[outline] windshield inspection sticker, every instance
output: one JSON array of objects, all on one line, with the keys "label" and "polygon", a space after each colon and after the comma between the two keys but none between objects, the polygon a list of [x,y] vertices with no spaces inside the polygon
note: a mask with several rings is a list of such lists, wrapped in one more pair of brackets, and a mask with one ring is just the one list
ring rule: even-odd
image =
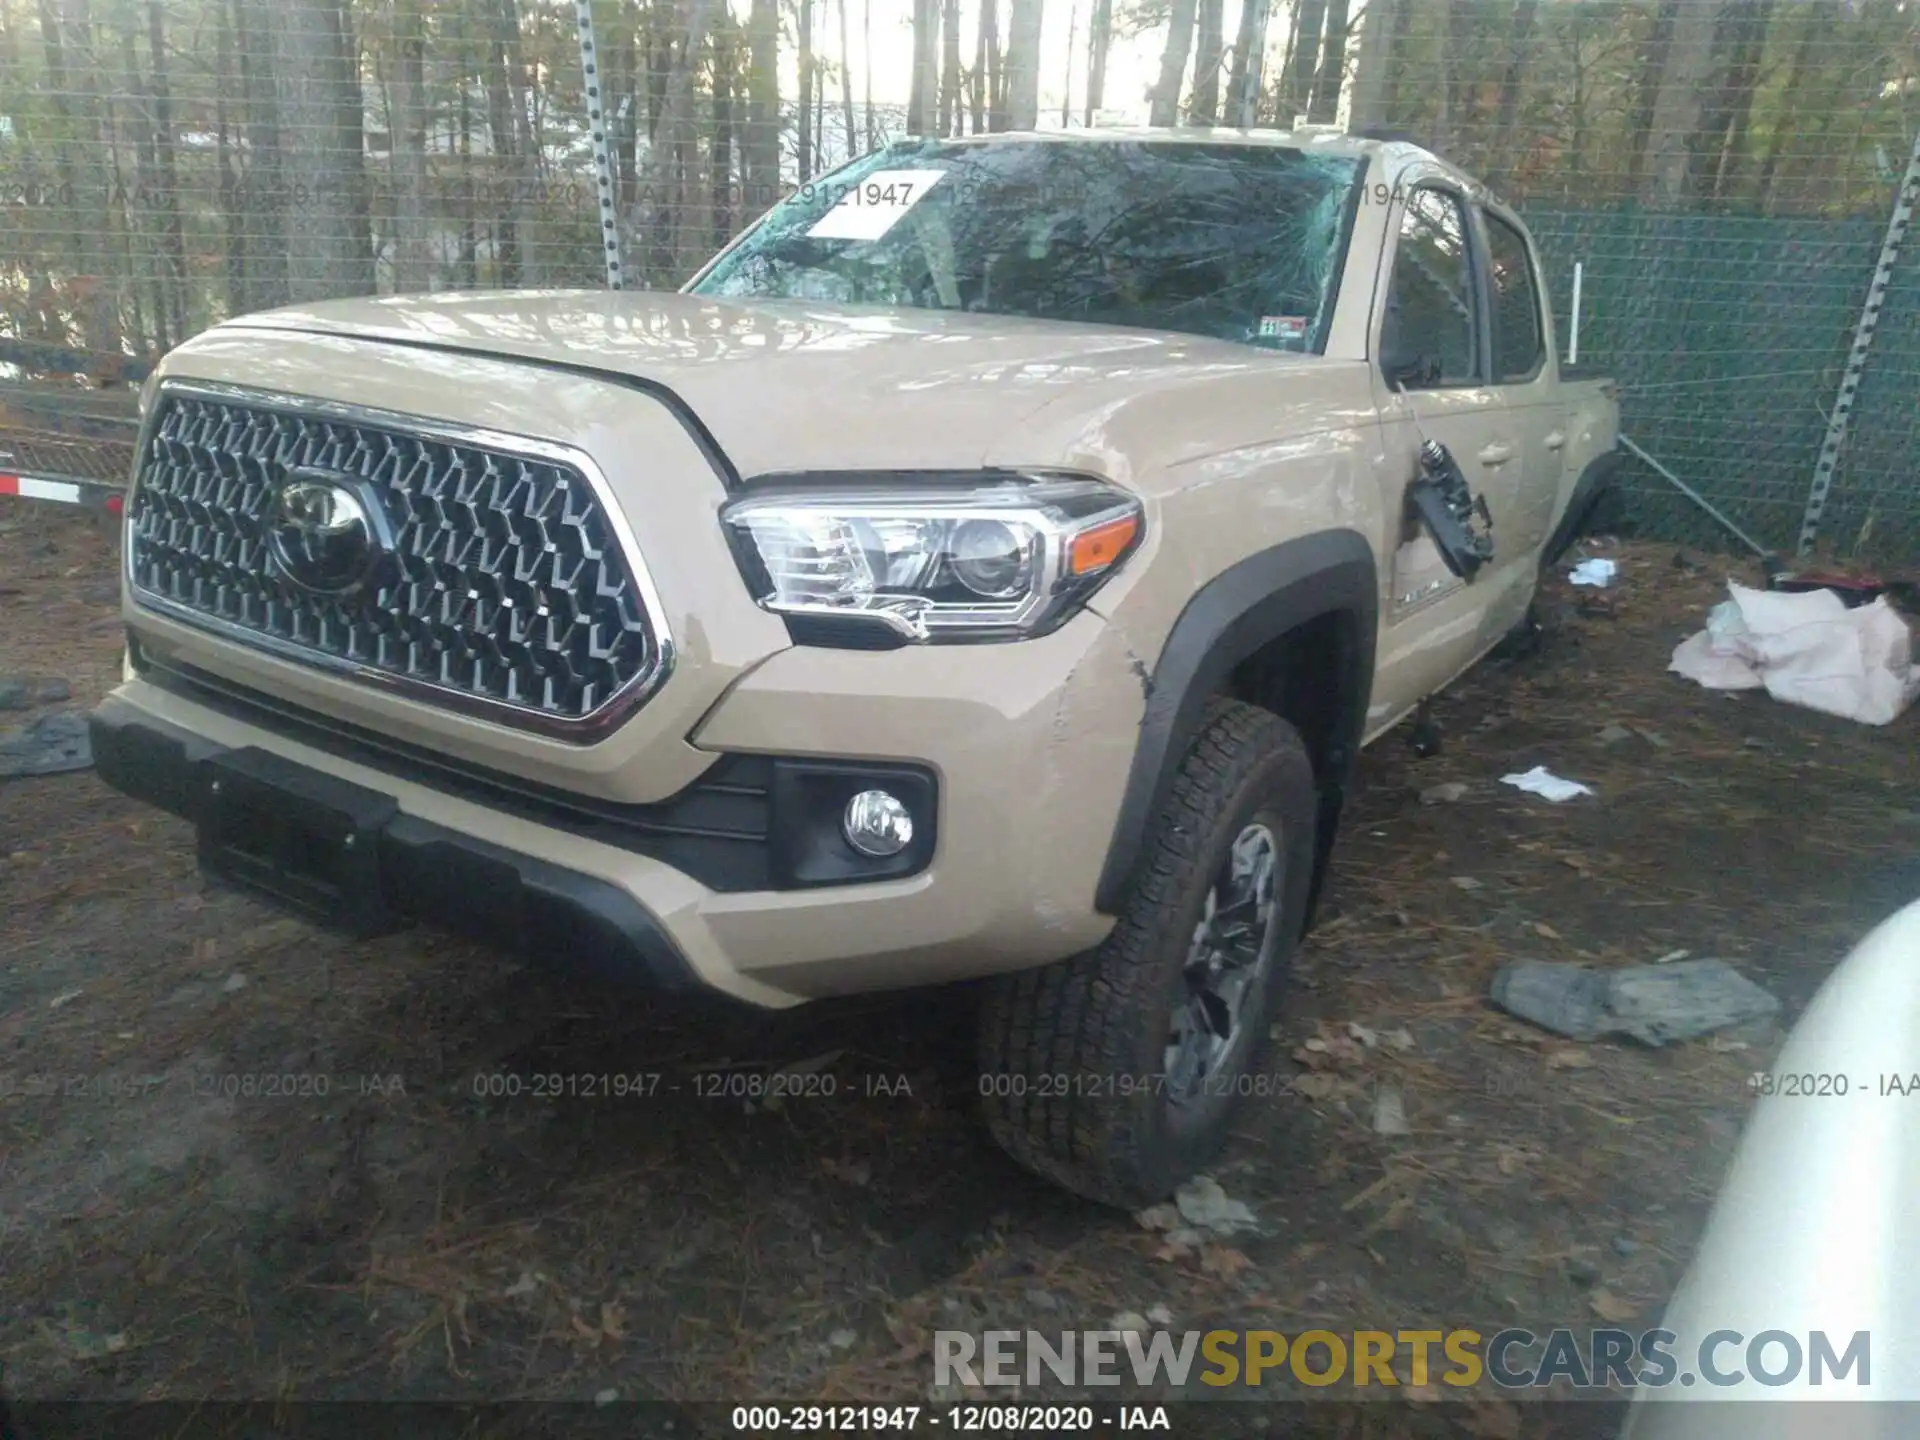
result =
[{"label": "windshield inspection sticker", "polygon": [[832,209],[807,231],[808,237],[826,239],[873,240],[884,236],[945,176],[943,170],[885,170],[873,172],[860,181],[844,187]]},{"label": "windshield inspection sticker", "polygon": [[1304,339],[1308,328],[1308,318],[1303,316],[1262,316],[1260,320],[1258,333],[1261,338],[1271,338],[1294,343]]}]

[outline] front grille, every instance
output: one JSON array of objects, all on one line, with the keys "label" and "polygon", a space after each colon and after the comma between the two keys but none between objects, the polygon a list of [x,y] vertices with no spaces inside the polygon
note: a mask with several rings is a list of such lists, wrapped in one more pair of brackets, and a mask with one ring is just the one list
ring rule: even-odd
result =
[{"label": "front grille", "polygon": [[[523,452],[404,419],[317,405],[163,387],[147,431],[130,518],[129,570],[139,600],[295,660],[337,668],[454,708],[557,734],[597,733],[637,702],[661,676],[667,658],[664,636],[592,482],[579,464],[531,441]],[[385,512],[392,549],[363,589],[344,597],[306,593],[277,574],[267,533],[268,510],[288,472],[304,467],[360,480]]]}]

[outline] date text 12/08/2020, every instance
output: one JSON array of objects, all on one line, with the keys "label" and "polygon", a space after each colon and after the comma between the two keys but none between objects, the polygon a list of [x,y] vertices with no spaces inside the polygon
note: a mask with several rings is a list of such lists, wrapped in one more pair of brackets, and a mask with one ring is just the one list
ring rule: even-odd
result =
[{"label": "date text 12/08/2020", "polygon": [[1134,1406],[964,1404],[940,1409],[920,1405],[771,1405],[734,1406],[731,1417],[733,1431],[746,1434],[819,1433],[914,1433],[920,1430],[1002,1434],[1030,1432],[1049,1435],[1101,1431],[1144,1431],[1170,1433],[1173,1428],[1166,1406]]},{"label": "date text 12/08/2020", "polygon": [[1852,1075],[1842,1072],[1755,1072],[1748,1077],[1747,1088],[1756,1095],[1789,1098],[1894,1097],[1920,1096],[1920,1072]]},{"label": "date text 12/08/2020", "polygon": [[484,1099],[528,1099],[544,1101],[567,1099],[643,1099],[685,1097],[700,1100],[735,1100],[869,1098],[911,1098],[914,1094],[910,1077],[903,1073],[874,1072],[846,1078],[827,1070],[707,1070],[673,1077],[664,1072],[480,1072],[471,1077],[471,1095]]}]

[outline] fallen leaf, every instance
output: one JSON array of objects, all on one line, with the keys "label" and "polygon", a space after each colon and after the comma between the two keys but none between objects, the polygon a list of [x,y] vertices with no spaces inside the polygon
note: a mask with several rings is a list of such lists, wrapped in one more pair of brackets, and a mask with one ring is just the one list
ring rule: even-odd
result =
[{"label": "fallen leaf", "polygon": [[1452,877],[1451,882],[1455,887],[1468,892],[1476,891],[1483,888],[1482,882],[1472,877],[1466,876]]},{"label": "fallen leaf", "polygon": [[1229,1247],[1210,1247],[1204,1253],[1201,1260],[1201,1268],[1204,1272],[1223,1278],[1229,1278],[1252,1267],[1252,1262],[1242,1251]]},{"label": "fallen leaf", "polygon": [[1294,1090],[1307,1100],[1317,1100],[1327,1098],[1339,1088],[1340,1082],[1335,1076],[1322,1072],[1316,1072],[1296,1077],[1293,1082]]},{"label": "fallen leaf", "polygon": [[1560,940],[1564,938],[1549,925],[1543,922],[1534,922],[1533,929],[1539,935],[1550,940]]},{"label": "fallen leaf", "polygon": [[1603,1287],[1592,1291],[1589,1296],[1589,1305],[1595,1315],[1609,1322],[1623,1322],[1633,1318],[1639,1313],[1639,1307],[1619,1297]]},{"label": "fallen leaf", "polygon": [[1550,1051],[1545,1058],[1546,1067],[1551,1070],[1587,1069],[1595,1066],[1595,1061],[1591,1054],[1583,1050],[1567,1047]]},{"label": "fallen leaf", "polygon": [[625,1338],[624,1325],[624,1308],[616,1302],[603,1302],[600,1311],[600,1330],[603,1335],[614,1340],[621,1340]]},{"label": "fallen leaf", "polygon": [[1192,1254],[1190,1247],[1176,1242],[1165,1242],[1155,1252],[1153,1258],[1160,1262],[1170,1263],[1186,1258]]},{"label": "fallen leaf", "polygon": [[602,1338],[601,1331],[575,1314],[570,1318],[574,1329],[583,1340],[591,1346],[597,1346]]},{"label": "fallen leaf", "polygon": [[1475,1405],[1471,1412],[1460,1420],[1461,1429],[1480,1440],[1519,1440],[1521,1433],[1521,1416],[1517,1407],[1509,1401],[1482,1401]]}]

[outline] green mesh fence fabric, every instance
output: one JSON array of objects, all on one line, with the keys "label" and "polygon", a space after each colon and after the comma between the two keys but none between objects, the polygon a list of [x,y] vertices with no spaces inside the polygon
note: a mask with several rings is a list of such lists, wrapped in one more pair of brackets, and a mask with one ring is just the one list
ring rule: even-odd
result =
[{"label": "green mesh fence fabric", "polygon": [[[1604,369],[1622,384],[1622,430],[1761,542],[1790,554],[1796,544],[1809,486],[1848,348],[1885,235],[1885,216],[1841,220],[1700,215],[1639,210],[1529,208],[1524,215],[1542,251],[1564,360],[1575,261],[1583,265],[1579,363]],[[1920,272],[1911,235],[1880,323],[1820,536],[1840,553],[1920,560],[1920,472],[1914,459],[1920,436]],[[1623,484],[1624,519],[1635,533],[1713,548],[1738,548],[1722,528],[1642,463],[1632,461]]]}]

